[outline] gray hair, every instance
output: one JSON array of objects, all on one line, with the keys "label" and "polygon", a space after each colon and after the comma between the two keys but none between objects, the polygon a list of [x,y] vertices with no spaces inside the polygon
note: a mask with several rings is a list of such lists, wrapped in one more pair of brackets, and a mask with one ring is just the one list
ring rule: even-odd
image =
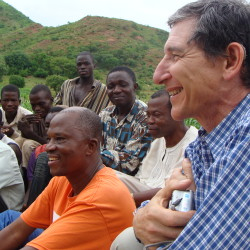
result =
[{"label": "gray hair", "polygon": [[188,19],[195,19],[197,22],[193,33],[188,42],[194,41],[196,45],[203,49],[206,56],[211,57],[225,56],[226,49],[229,44],[233,42],[236,42],[242,45],[245,52],[245,57],[241,72],[241,78],[244,85],[248,88],[250,88],[250,4],[248,4],[242,0],[201,0],[187,4],[181,8],[173,15],[169,18],[168,23],[172,28],[175,24]]}]

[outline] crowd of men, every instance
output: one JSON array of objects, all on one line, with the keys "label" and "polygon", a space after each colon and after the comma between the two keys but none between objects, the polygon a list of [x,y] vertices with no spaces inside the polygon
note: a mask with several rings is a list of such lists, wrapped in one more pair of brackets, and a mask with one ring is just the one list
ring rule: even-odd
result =
[{"label": "crowd of men", "polygon": [[[21,106],[20,90],[14,85],[7,85],[1,88],[0,129],[0,234],[1,249],[113,249],[213,249],[247,249],[250,232],[249,226],[250,110],[250,5],[240,0],[198,0],[179,9],[168,21],[171,31],[164,47],[164,56],[156,68],[153,78],[156,84],[164,84],[165,88],[153,94],[147,104],[136,98],[137,80],[134,71],[126,66],[118,66],[110,70],[104,84],[94,78],[95,58],[88,52],[81,52],[76,59],[76,65],[79,76],[65,81],[54,99],[48,87],[40,84],[34,86],[28,95],[33,113]],[[177,211],[169,205],[174,190],[184,191],[191,190],[194,195],[194,209],[187,211]],[[195,118],[202,128],[187,127],[183,121],[187,118]]]}]

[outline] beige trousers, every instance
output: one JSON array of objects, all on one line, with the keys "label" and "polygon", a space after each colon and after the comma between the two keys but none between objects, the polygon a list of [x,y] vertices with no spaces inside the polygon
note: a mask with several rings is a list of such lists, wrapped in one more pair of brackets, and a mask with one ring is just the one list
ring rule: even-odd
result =
[{"label": "beige trousers", "polygon": [[22,152],[22,167],[27,168],[29,159],[31,154],[35,149],[37,147],[41,145],[41,144],[35,141],[28,139],[24,138],[21,136],[20,136],[16,138],[15,141],[19,146]]}]

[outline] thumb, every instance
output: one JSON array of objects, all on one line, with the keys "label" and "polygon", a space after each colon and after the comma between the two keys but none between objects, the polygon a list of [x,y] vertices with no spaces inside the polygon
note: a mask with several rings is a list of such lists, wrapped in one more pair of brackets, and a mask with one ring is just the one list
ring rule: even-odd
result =
[{"label": "thumb", "polygon": [[191,184],[192,183],[189,188],[189,189],[194,191],[196,190],[196,186],[194,180],[192,170],[192,166],[190,160],[187,158],[185,158],[182,163],[182,171],[184,175],[185,175],[187,179],[191,180]]},{"label": "thumb", "polygon": [[184,158],[184,160],[182,162],[182,171],[183,173],[188,179],[193,180],[192,167],[190,160],[188,158]]}]

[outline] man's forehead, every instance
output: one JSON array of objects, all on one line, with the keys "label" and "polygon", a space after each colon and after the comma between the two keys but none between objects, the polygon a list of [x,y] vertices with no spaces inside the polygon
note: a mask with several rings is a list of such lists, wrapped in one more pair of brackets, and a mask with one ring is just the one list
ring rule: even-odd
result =
[{"label": "man's forehead", "polygon": [[81,55],[77,57],[77,62],[82,61],[80,62],[85,61],[91,61],[92,62],[93,61],[91,57],[92,56],[85,54],[87,55]]},{"label": "man's forehead", "polygon": [[169,52],[176,51],[183,52],[184,48],[184,46],[188,44],[189,41],[193,34],[195,25],[196,25],[196,20],[194,19],[188,19],[177,23],[173,26],[169,34],[169,36],[164,47],[164,51],[167,52],[171,51]]}]

